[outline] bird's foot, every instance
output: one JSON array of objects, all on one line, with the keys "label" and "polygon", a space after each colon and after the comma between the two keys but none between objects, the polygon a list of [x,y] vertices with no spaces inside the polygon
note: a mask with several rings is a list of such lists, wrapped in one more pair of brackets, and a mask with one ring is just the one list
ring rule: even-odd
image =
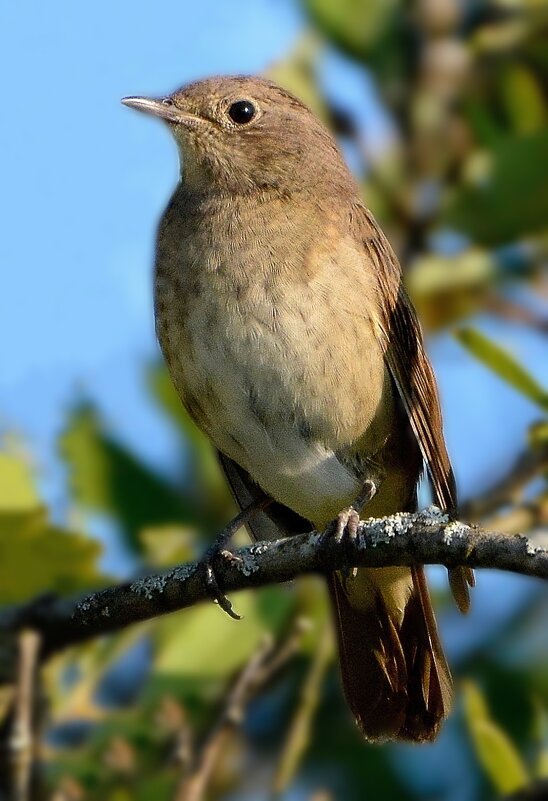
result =
[{"label": "bird's foot", "polygon": [[240,528],[244,525],[258,512],[263,510],[272,502],[270,498],[264,497],[253,502],[243,510],[220,532],[215,541],[208,549],[200,563],[205,575],[204,580],[208,594],[219,607],[235,620],[240,620],[241,616],[235,612],[230,601],[219,585],[213,566],[215,561],[220,558],[227,561],[240,562],[241,559],[226,548],[232,538]]},{"label": "bird's foot", "polygon": [[[364,506],[371,501],[377,492],[377,488],[375,484],[372,480],[365,481],[359,494],[352,505],[342,510],[334,520],[333,527],[329,529],[329,536],[334,538],[335,542],[339,545],[346,541],[353,543],[357,540],[360,520],[360,513]],[[346,578],[352,578],[356,576],[357,568],[346,568],[343,572]]]},{"label": "bird's foot", "polygon": [[207,591],[212,600],[227,614],[232,618],[236,620],[242,619],[242,616],[235,612],[231,602],[224,592],[220,588],[213,566],[214,557],[221,557],[229,561],[240,561],[240,559],[229,551],[225,549],[220,550],[210,555],[211,548],[202,563],[205,574],[205,582]]}]

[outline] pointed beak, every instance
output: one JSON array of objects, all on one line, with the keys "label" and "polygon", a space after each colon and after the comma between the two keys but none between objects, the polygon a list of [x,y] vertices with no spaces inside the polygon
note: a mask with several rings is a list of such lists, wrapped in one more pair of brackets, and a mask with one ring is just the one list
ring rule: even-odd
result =
[{"label": "pointed beak", "polygon": [[169,97],[159,99],[142,97],[126,97],[121,100],[122,104],[137,110],[160,118],[175,124],[183,124],[191,127],[200,121],[199,117],[185,112],[178,108]]}]

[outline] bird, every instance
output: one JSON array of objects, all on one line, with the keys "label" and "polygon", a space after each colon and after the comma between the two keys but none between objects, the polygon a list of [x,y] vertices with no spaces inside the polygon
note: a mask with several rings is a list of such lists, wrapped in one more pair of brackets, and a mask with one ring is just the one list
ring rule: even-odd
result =
[{"label": "bird", "polygon": [[[334,138],[321,120],[293,94],[265,78],[244,75],[207,78],[190,83],[164,98],[126,97],[122,103],[166,122],[180,152],[181,177],[160,221],[156,241],[154,292],[156,332],[173,384],[188,413],[216,448],[226,479],[241,510],[261,502],[263,510],[247,526],[254,538],[267,539],[297,531],[322,530],[335,519],[338,536],[355,535],[362,503],[372,517],[417,509],[417,486],[426,468],[436,504],[451,516],[457,505],[455,480],[444,439],[438,391],[417,316],[406,292],[398,259],[367,206]],[[337,635],[340,669],[345,698],[364,737],[371,741],[403,740],[420,742],[434,739],[451,707],[452,679],[439,636],[422,566],[333,571],[327,578]],[[467,611],[473,575],[467,567],[450,570],[450,584],[460,610]]]}]

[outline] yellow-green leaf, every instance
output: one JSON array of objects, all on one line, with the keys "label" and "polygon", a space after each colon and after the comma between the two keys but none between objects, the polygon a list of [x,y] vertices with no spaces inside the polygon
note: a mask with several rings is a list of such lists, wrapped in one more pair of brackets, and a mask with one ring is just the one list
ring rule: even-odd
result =
[{"label": "yellow-green leaf", "polygon": [[545,124],[546,116],[545,102],[542,89],[534,73],[523,65],[515,64],[507,69],[503,75],[502,84],[502,94],[506,112],[514,130],[518,133],[534,133],[541,130]]},{"label": "yellow-green leaf", "polygon": [[456,332],[456,337],[462,345],[507,383],[539,406],[545,411],[548,411],[548,393],[526,369],[506,350],[477,330],[472,328],[462,328]]},{"label": "yellow-green leaf", "polygon": [[537,421],[531,425],[528,431],[528,438],[529,442],[533,448],[545,448],[548,444],[548,421]]},{"label": "yellow-green leaf", "polygon": [[502,729],[495,724],[490,718],[488,709],[482,694],[477,686],[467,681],[463,687],[464,709],[466,721],[478,760],[491,781],[498,791],[504,795],[512,793],[525,786],[529,783],[529,777],[525,766],[515,747]]},{"label": "yellow-green leaf", "polygon": [[81,534],[64,530],[49,523],[44,507],[37,507],[32,511],[0,513],[0,603],[13,603],[27,600],[42,592],[55,592],[61,594],[71,594],[83,589],[88,589],[103,584],[105,580],[97,568],[97,561],[101,551],[100,545]]},{"label": "yellow-green leaf", "polygon": [[470,724],[470,731],[474,744],[477,756],[483,768],[498,791],[503,794],[510,794],[529,784],[529,778],[524,764],[515,748],[505,733],[493,722],[483,720]]},{"label": "yellow-green leaf", "polygon": [[542,779],[548,778],[548,748],[544,748],[540,753],[537,758],[535,769],[535,777]]},{"label": "yellow-green leaf", "polygon": [[304,0],[303,4],[305,9],[323,34],[349,54],[362,59],[369,49],[376,44],[386,31],[394,18],[400,4],[399,0],[339,0],[335,2],[331,0]]},{"label": "yellow-green leaf", "polygon": [[0,453],[0,512],[22,512],[37,508],[40,504],[30,468],[21,458],[4,453]]},{"label": "yellow-green leaf", "polygon": [[[154,675],[174,675],[189,678],[209,679],[229,675],[248,660],[264,635],[265,629],[276,630],[287,619],[293,605],[293,600],[290,594],[277,588],[260,591],[243,591],[230,595],[235,609],[245,620],[240,626],[212,603],[201,604],[180,614],[160,620],[154,631],[155,648]],[[266,593],[271,594],[268,616],[264,614],[261,603],[261,596]]]}]

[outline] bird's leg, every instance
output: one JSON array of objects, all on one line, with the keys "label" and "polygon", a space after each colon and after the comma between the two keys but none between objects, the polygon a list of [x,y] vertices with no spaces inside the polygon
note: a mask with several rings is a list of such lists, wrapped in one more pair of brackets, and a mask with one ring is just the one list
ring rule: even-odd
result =
[{"label": "bird's leg", "polygon": [[[360,492],[352,504],[352,505],[342,510],[336,517],[332,528],[329,532],[329,536],[333,536],[337,544],[341,544],[347,537],[352,542],[356,541],[360,519],[360,513],[364,507],[373,499],[377,492],[377,487],[374,481],[368,479],[364,483]],[[346,578],[355,577],[358,568],[352,568],[344,571]]]},{"label": "bird's leg", "polygon": [[201,563],[205,573],[205,581],[208,594],[231,618],[239,620],[241,616],[234,612],[231,602],[219,587],[213,567],[214,560],[219,556],[230,561],[240,561],[238,557],[225,548],[238,530],[253,518],[256,513],[263,510],[273,502],[271,498],[264,496],[252,502],[229,522],[219,534],[212,545],[208,549]]}]

